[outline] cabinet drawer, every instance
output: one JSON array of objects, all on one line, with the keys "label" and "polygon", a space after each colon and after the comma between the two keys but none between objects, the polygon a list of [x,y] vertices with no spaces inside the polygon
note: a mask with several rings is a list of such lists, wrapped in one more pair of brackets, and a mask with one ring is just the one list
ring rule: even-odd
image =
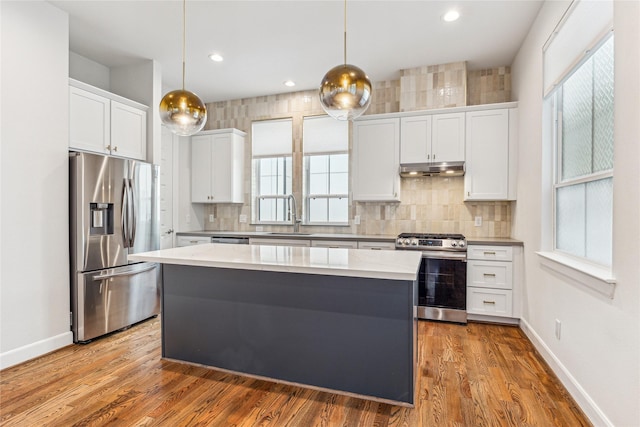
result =
[{"label": "cabinet drawer", "polygon": [[395,250],[395,242],[375,241],[358,241],[358,249],[381,250]]},{"label": "cabinet drawer", "polygon": [[467,276],[467,286],[472,287],[496,288],[505,289],[512,289],[513,285],[512,276],[512,263],[501,261],[482,261],[473,260],[468,261]]},{"label": "cabinet drawer", "polygon": [[467,259],[484,260],[511,261],[513,258],[513,248],[510,246],[485,246],[469,245],[467,249]]},{"label": "cabinet drawer", "polygon": [[336,248],[357,249],[357,241],[344,241],[322,240],[311,240],[311,246],[314,247]]},{"label": "cabinet drawer", "polygon": [[177,236],[177,246],[179,247],[196,245],[201,244],[211,243],[211,238],[203,236]]},{"label": "cabinet drawer", "polygon": [[492,289],[467,287],[467,312],[471,314],[477,314],[497,316],[512,317],[512,290],[506,290]]}]

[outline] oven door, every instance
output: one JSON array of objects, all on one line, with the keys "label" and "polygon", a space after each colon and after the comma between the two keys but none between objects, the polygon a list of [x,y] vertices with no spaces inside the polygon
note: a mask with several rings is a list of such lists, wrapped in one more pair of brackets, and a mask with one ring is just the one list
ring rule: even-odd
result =
[{"label": "oven door", "polygon": [[466,323],[466,253],[439,251],[425,251],[423,255],[418,279],[419,307],[419,317],[434,320],[443,320]]}]

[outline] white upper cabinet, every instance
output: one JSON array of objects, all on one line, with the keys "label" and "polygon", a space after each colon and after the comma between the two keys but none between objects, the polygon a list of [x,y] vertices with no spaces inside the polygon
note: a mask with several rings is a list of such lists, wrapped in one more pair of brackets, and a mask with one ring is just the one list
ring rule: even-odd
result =
[{"label": "white upper cabinet", "polygon": [[515,200],[516,182],[515,178],[517,163],[517,108],[498,109],[479,111],[471,111],[466,113],[466,158],[465,189],[464,200]]},{"label": "white upper cabinet", "polygon": [[244,197],[244,153],[245,133],[235,129],[223,129],[219,130],[201,132],[191,138],[192,150],[192,194],[191,201],[195,203],[244,203]]},{"label": "white upper cabinet", "polygon": [[146,111],[112,100],[111,105],[111,149],[113,154],[124,157],[145,160],[146,158]]},{"label": "white upper cabinet", "polygon": [[146,160],[146,151],[147,107],[142,105],[86,84],[70,79],[69,94],[69,130],[70,134],[69,143],[69,148],[135,159]]},{"label": "white upper cabinet", "polygon": [[110,100],[101,96],[70,86],[69,91],[70,115],[70,132],[69,147],[73,148],[109,154],[110,136],[110,116],[111,112],[110,107]]},{"label": "white upper cabinet", "polygon": [[400,163],[423,163],[465,161],[465,112],[459,113],[433,114],[426,115],[401,117],[401,126]]},{"label": "white upper cabinet", "polygon": [[432,161],[439,162],[448,162],[465,161],[465,113],[461,112],[459,113],[437,114],[432,115]]},{"label": "white upper cabinet", "polygon": [[356,121],[353,122],[353,201],[400,201],[399,151],[400,118],[385,118]]}]

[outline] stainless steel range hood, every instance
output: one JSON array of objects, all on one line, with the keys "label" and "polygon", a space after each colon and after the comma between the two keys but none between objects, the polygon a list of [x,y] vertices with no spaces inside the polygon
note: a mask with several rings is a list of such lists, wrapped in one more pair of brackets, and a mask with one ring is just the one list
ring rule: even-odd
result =
[{"label": "stainless steel range hood", "polygon": [[464,162],[442,162],[440,163],[404,163],[400,165],[400,176],[404,177],[442,176],[464,176],[465,168]]}]

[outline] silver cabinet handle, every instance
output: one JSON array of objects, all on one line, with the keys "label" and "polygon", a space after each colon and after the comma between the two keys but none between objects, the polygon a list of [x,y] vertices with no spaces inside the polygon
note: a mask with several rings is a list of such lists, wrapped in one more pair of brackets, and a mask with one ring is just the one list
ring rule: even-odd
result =
[{"label": "silver cabinet handle", "polygon": [[150,266],[143,269],[118,273],[107,274],[94,276],[92,278],[93,281],[98,281],[110,278],[124,276],[129,276],[138,274],[146,272],[151,270],[157,268],[157,264],[154,264]]},{"label": "silver cabinet handle", "polygon": [[113,149],[113,151],[117,152],[118,147],[116,146],[114,146]]},{"label": "silver cabinet handle", "polygon": [[483,304],[495,305],[495,301],[491,301],[483,300]]},{"label": "silver cabinet handle", "polygon": [[496,255],[496,252],[494,251],[486,251],[485,250],[484,255]]},{"label": "silver cabinet handle", "polygon": [[496,275],[495,273],[483,273],[484,276],[493,277],[497,276]]},{"label": "silver cabinet handle", "polygon": [[371,247],[370,250],[380,250],[383,248],[377,247]]}]

